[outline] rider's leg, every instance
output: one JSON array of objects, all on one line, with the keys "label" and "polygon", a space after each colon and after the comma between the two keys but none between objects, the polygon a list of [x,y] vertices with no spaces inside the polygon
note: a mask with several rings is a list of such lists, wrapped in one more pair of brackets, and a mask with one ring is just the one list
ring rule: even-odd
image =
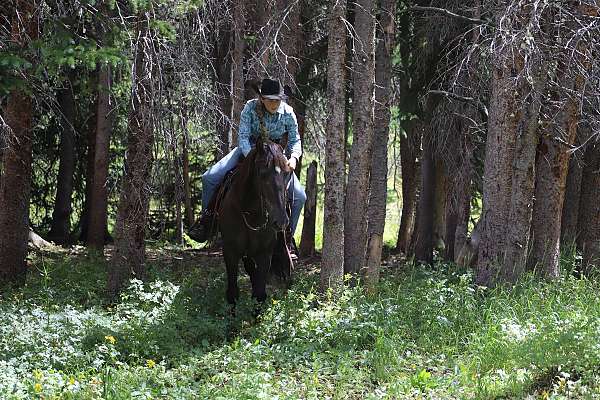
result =
[{"label": "rider's leg", "polygon": [[203,188],[202,197],[202,213],[200,218],[196,225],[191,228],[189,234],[191,238],[199,242],[203,242],[207,241],[212,233],[213,210],[209,210],[209,205],[216,189],[221,182],[228,171],[235,167],[243,153],[237,146],[236,148],[205,172],[202,177]]},{"label": "rider's leg", "polygon": [[293,172],[292,175],[291,182],[288,191],[288,197],[292,199],[291,224],[291,231],[292,235],[294,235],[302,209],[306,200],[306,196],[305,191],[299,180]]},{"label": "rider's leg", "polygon": [[233,148],[233,150],[205,172],[202,176],[202,184],[203,188],[202,195],[202,207],[203,211],[207,210],[209,204],[216,189],[223,179],[227,172],[234,168],[237,164],[243,153],[239,147]]}]

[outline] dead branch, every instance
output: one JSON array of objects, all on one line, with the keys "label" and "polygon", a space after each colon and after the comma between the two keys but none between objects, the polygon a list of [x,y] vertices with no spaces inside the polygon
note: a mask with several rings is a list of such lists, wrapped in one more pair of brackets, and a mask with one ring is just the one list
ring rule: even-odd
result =
[{"label": "dead branch", "polygon": [[461,96],[457,94],[451,92],[440,90],[429,90],[428,93],[431,94],[440,95],[452,99],[467,103],[474,104],[478,109],[482,115],[485,121],[488,117],[488,111],[486,106],[482,102],[477,99],[470,97]]},{"label": "dead branch", "polygon": [[414,11],[419,11],[439,13],[451,18],[457,19],[464,22],[471,24],[478,25],[485,25],[494,27],[495,26],[492,21],[475,18],[468,17],[463,15],[457,14],[449,10],[443,8],[435,7],[418,6],[414,6],[409,8],[409,10]]}]

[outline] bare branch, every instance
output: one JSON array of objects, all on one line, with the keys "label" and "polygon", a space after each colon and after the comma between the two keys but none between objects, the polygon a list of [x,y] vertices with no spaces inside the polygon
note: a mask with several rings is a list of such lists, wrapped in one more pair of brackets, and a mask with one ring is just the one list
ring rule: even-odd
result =
[{"label": "bare branch", "polygon": [[409,10],[416,11],[428,11],[445,15],[445,16],[460,20],[468,23],[478,25],[482,25],[495,26],[490,20],[486,20],[468,17],[463,15],[457,14],[449,10],[443,8],[433,7],[418,6],[414,6],[409,8]]},{"label": "bare branch", "polygon": [[451,92],[440,90],[429,90],[428,93],[430,94],[441,95],[451,99],[457,100],[462,102],[474,104],[478,109],[481,113],[486,121],[488,117],[488,111],[486,106],[480,101],[472,97],[467,97],[456,94]]}]

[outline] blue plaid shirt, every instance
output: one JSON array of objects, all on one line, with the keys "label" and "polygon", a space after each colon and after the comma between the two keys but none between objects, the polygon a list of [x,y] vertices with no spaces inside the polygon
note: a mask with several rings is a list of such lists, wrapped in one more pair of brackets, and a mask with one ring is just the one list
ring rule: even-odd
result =
[{"label": "blue plaid shirt", "polygon": [[[292,107],[282,101],[275,114],[271,114],[266,111],[264,113],[264,124],[271,140],[280,140],[287,131],[288,134],[288,140],[286,153],[298,159],[302,155],[301,143],[298,131],[298,126],[296,117]],[[260,134],[260,122],[257,114],[255,110],[259,99],[254,99],[247,102],[241,114],[238,136],[239,146],[246,157]]]}]

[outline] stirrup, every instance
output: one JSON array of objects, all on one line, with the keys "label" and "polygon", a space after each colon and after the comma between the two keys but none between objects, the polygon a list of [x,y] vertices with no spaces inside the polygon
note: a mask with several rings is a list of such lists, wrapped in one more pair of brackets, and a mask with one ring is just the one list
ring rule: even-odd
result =
[{"label": "stirrup", "polygon": [[294,237],[290,235],[290,236],[286,237],[286,246],[292,260],[294,261],[298,260],[299,257],[298,250],[297,246],[296,246]]}]

